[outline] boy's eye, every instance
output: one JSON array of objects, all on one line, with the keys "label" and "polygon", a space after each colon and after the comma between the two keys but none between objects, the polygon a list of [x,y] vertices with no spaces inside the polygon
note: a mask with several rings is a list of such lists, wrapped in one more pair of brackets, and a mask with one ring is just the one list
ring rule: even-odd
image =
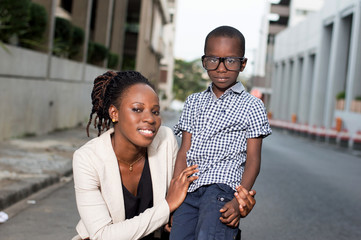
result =
[{"label": "boy's eye", "polygon": [[217,63],[218,61],[218,59],[216,58],[210,58],[208,61],[212,63]]},{"label": "boy's eye", "polygon": [[153,111],[153,114],[157,116],[161,115],[160,114],[160,111]]},{"label": "boy's eye", "polygon": [[232,58],[228,58],[226,59],[227,63],[232,64],[236,63],[236,60]]}]

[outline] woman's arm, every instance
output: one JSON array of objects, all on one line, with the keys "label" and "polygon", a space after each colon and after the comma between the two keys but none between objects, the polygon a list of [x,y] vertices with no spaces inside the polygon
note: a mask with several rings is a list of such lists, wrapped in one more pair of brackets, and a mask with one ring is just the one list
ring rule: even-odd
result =
[{"label": "woman's arm", "polygon": [[[101,192],[100,181],[97,172],[87,157],[80,153],[76,152],[73,159],[73,165],[75,189],[78,210],[83,223],[84,224],[91,239],[104,239],[108,240],[117,239],[138,239],[153,232],[160,227],[164,225],[168,222],[170,212],[175,210],[181,203],[184,199],[189,185],[196,177],[188,177],[197,171],[195,166],[186,169],[176,178],[171,181],[166,198],[158,204],[146,210],[138,216],[117,223],[113,223],[107,205]],[[116,198],[112,200],[118,201]]]},{"label": "woman's arm", "polygon": [[154,207],[148,209],[138,216],[118,223],[113,224],[108,208],[101,192],[100,181],[97,172],[92,166],[91,162],[84,155],[76,152],[74,155],[73,161],[74,181],[77,205],[80,216],[84,224],[91,239],[104,239],[108,240],[117,239],[137,239],[150,233],[167,223],[169,216],[169,207],[165,199]]}]

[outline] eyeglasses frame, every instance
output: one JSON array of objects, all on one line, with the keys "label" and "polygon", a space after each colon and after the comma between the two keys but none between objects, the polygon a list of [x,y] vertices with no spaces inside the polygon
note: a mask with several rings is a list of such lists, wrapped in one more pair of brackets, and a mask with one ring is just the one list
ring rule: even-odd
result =
[{"label": "eyeglasses frame", "polygon": [[[244,57],[222,57],[208,56],[204,55],[201,57],[202,63],[202,65],[205,70],[209,71],[213,71],[217,69],[218,69],[219,65],[223,62],[224,66],[225,67],[227,71],[240,71],[242,67],[242,63],[247,59]],[[229,70],[226,65],[224,61],[229,58],[234,59],[239,59],[241,63],[240,69],[238,70]],[[208,69],[205,67],[204,60],[207,57],[211,57],[216,58],[220,61],[219,62],[216,68],[212,69]]]}]

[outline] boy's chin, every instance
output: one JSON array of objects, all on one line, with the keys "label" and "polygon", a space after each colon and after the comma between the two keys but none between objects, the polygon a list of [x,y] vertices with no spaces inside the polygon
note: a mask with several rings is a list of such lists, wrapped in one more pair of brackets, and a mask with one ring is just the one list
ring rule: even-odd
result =
[{"label": "boy's chin", "polygon": [[236,81],[224,81],[226,82],[218,81],[213,81],[213,84],[216,88],[221,89],[227,89],[231,87],[236,84]]}]

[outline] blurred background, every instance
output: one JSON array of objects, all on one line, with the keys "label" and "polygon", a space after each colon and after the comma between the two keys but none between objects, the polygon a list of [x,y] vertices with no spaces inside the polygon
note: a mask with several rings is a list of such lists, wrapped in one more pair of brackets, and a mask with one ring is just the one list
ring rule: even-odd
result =
[{"label": "blurred background", "polygon": [[[189,94],[204,90],[209,83],[207,73],[202,67],[200,59],[203,54],[205,36],[212,30],[221,25],[233,26],[241,31],[246,39],[246,55],[248,63],[245,71],[238,78],[250,93],[263,100],[274,134],[265,140],[263,157],[265,162],[255,189],[259,190],[257,209],[244,222],[244,229],[248,229],[244,239],[361,239],[361,233],[361,177],[361,0],[119,0],[0,0],[0,143],[16,139],[44,136],[82,126],[88,122],[91,106],[90,95],[94,79],[108,70],[138,70],[155,85],[161,101],[165,124],[172,126],[176,123],[184,101]],[[13,178],[11,170],[0,171],[0,187],[5,189],[3,182]],[[0,151],[0,167],[4,169],[12,164],[10,160],[4,161]],[[313,214],[323,208],[323,213],[316,218]],[[10,204],[0,202],[0,211]],[[287,168],[277,168],[272,164],[278,164]],[[309,220],[314,225],[306,224]]]},{"label": "blurred background", "polygon": [[237,28],[246,36],[246,56],[249,60],[245,72],[240,75],[239,79],[251,93],[263,100],[273,126],[285,129],[323,141],[357,150],[361,148],[361,91],[360,66],[361,62],[360,29],[360,0],[288,0],[274,1],[262,0],[246,1],[225,0],[220,3],[214,0],[156,0],[152,1],[138,0],[16,0],[0,0],[0,19],[0,78],[1,94],[0,139],[41,134],[82,124],[87,118],[90,107],[89,94],[94,78],[108,70],[136,70],[141,72],[155,84],[163,109],[172,108],[181,109],[182,103],[190,93],[203,90],[209,82],[206,72],[201,67],[200,58],[203,54],[204,40],[208,32],[221,25],[229,25]]}]

